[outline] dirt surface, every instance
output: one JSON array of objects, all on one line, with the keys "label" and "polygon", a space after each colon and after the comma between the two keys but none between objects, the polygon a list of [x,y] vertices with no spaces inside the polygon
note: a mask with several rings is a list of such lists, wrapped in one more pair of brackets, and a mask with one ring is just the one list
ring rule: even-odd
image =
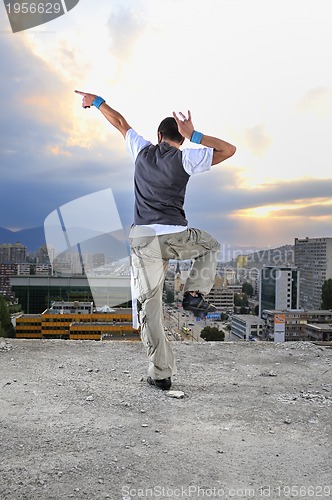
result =
[{"label": "dirt surface", "polygon": [[144,382],[147,363],[144,346],[139,342],[114,342],[17,340],[0,341],[0,401],[1,431],[0,456],[0,500],[58,500],[62,499],[95,500],[109,498],[113,500],[200,498],[310,498],[321,499],[332,498],[332,437],[331,426],[332,404],[332,350],[307,343],[276,344],[259,342],[212,343],[193,343],[173,342],[178,364],[178,374],[174,381],[173,388],[184,392],[184,399],[174,399]]}]

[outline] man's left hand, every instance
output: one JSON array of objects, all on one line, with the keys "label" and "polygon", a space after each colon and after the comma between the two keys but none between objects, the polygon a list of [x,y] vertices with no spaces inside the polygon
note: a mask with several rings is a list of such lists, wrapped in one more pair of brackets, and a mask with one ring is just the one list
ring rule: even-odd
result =
[{"label": "man's left hand", "polygon": [[94,100],[97,96],[93,94],[88,93],[76,90],[75,89],[75,93],[77,93],[83,96],[82,103],[82,107],[85,108],[89,108],[91,107]]},{"label": "man's left hand", "polygon": [[180,118],[177,116],[175,112],[173,112],[173,116],[177,123],[179,133],[184,137],[190,140],[194,131],[194,127],[191,118],[191,114],[189,110],[188,111],[188,118],[181,112],[179,113],[180,117]]}]

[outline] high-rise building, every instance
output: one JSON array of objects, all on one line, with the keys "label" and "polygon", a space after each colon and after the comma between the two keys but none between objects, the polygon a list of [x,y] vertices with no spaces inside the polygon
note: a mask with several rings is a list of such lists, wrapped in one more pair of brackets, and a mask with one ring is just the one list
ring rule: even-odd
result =
[{"label": "high-rise building", "polygon": [[259,303],[259,316],[262,317],[262,312],[266,309],[290,310],[291,309],[299,309],[299,274],[296,267],[270,266],[264,266],[261,270],[260,278]]},{"label": "high-rise building", "polygon": [[0,245],[0,263],[11,263],[15,264],[22,263],[26,262],[26,255],[27,247],[18,242],[14,244],[5,243]]},{"label": "high-rise building", "polygon": [[10,278],[16,275],[17,269],[17,265],[15,264],[4,264],[0,263],[0,294],[4,296],[9,300],[14,300],[15,296],[12,290],[12,288],[10,282]]},{"label": "high-rise building", "polygon": [[236,261],[236,265],[237,269],[246,268],[248,267],[248,256],[246,255],[238,255]]},{"label": "high-rise building", "polygon": [[46,245],[41,247],[37,250],[36,256],[36,260],[37,264],[49,264],[50,262],[49,258],[49,254],[47,246]]},{"label": "high-rise building", "polygon": [[307,238],[303,239],[295,238],[295,264],[299,271],[300,275],[300,307],[304,309],[320,309],[322,300],[322,287],[325,280],[332,278],[332,238]]}]

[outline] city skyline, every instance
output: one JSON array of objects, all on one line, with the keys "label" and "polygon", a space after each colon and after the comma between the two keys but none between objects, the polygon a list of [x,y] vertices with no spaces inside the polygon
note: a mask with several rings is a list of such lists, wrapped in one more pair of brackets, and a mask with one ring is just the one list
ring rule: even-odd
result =
[{"label": "city skyline", "polygon": [[190,225],[204,228],[216,236],[225,247],[271,248],[293,243],[295,238],[331,236],[332,214],[329,133],[332,123],[332,76],[327,62],[332,39],[329,23],[332,6],[327,0],[323,0],[313,8],[310,1],[282,2],[254,0],[248,4],[240,0],[231,2],[210,0],[208,8],[198,1],[170,0],[168,10],[157,0],[100,2],[96,11],[89,2],[82,0],[70,13],[45,25],[20,33],[11,33],[4,6],[0,20],[2,73],[1,88],[5,98],[2,107],[0,226],[13,230],[42,226],[47,216],[63,204],[108,187],[112,188],[123,225],[127,227],[132,223],[133,201],[133,164],[122,139],[95,109],[83,110],[74,88],[101,94],[111,106],[120,111],[134,128],[152,142],[156,140],[156,128],[161,119],[175,111],[191,109],[195,126],[198,130],[224,138],[237,146],[236,156],[189,181],[186,210]]}]

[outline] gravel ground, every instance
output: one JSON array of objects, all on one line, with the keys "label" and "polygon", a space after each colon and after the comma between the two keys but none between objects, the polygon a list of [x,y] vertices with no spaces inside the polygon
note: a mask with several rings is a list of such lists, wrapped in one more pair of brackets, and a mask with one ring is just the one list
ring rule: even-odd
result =
[{"label": "gravel ground", "polygon": [[114,500],[200,498],[272,498],[332,498],[332,438],[331,425],[332,403],[332,350],[307,343],[278,344],[254,342],[196,343],[174,342],[179,372],[172,387],[185,393],[182,399],[171,398],[166,393],[146,384],[145,373],[147,364],[144,347],[140,342],[109,342],[11,339],[0,343],[0,417],[1,431],[0,454],[0,500],[98,500],[108,498]]}]

